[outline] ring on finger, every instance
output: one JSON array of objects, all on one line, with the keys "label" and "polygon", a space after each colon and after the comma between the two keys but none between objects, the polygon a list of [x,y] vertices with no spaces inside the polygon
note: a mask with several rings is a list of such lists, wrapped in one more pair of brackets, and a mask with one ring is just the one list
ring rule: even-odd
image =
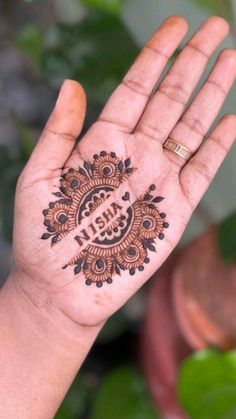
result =
[{"label": "ring on finger", "polygon": [[192,152],[186,147],[182,144],[168,137],[164,143],[162,147],[176,154],[182,158],[187,161],[191,158],[194,153]]}]

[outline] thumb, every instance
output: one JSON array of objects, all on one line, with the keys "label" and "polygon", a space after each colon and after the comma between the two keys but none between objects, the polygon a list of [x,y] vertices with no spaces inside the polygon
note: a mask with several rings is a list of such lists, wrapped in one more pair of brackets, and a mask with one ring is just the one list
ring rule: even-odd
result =
[{"label": "thumb", "polygon": [[24,170],[24,175],[30,174],[31,180],[36,180],[52,174],[56,169],[61,169],[70,155],[75,143],[76,139],[80,133],[83,125],[86,107],[86,98],[85,93],[82,87],[78,82],[71,80],[65,80],[60,90],[58,98],[54,109]]}]

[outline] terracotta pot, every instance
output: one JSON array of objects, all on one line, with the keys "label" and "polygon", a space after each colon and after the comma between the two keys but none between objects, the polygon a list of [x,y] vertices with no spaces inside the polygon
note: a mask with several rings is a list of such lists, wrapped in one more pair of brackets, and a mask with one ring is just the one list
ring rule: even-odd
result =
[{"label": "terracotta pot", "polygon": [[211,227],[210,229],[184,248],[177,254],[169,258],[161,270],[156,274],[151,282],[148,296],[146,318],[144,324],[141,342],[141,352],[143,364],[152,397],[157,408],[165,418],[186,418],[178,400],[176,389],[179,366],[184,357],[193,351],[211,345],[224,349],[228,349],[236,346],[236,306],[235,302],[236,294],[236,266],[224,264],[217,248],[216,233],[216,227]]},{"label": "terracotta pot", "polygon": [[211,227],[210,229],[181,251],[172,274],[173,276],[173,293],[175,312],[183,335],[193,349],[198,349],[208,346],[215,346],[222,349],[229,349],[236,346],[236,265],[226,265],[223,261],[217,246],[216,227]]},{"label": "terracotta pot", "polygon": [[173,256],[170,261],[155,276],[151,282],[150,287],[150,291],[148,295],[146,316],[141,337],[141,359],[144,370],[152,398],[158,412],[162,414],[162,418],[183,419],[187,418],[179,403],[176,391],[176,387],[178,371],[178,367],[183,358],[192,351],[191,349],[181,334],[176,318],[176,314],[174,308],[172,294],[172,271],[174,264]]}]

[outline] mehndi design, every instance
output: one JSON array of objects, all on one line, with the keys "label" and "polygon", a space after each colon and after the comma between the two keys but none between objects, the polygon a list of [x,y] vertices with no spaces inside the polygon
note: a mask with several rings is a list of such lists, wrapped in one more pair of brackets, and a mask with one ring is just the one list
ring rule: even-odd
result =
[{"label": "mehndi design", "polygon": [[[63,268],[73,265],[75,274],[83,272],[87,286],[95,283],[99,288],[105,283],[112,283],[114,273],[120,275],[122,270],[129,270],[130,275],[134,275],[136,270],[143,271],[145,264],[149,263],[148,251],[156,251],[155,238],[162,240],[164,236],[163,230],[170,225],[165,221],[166,214],[158,210],[157,204],[165,198],[152,195],[156,188],[153,183],[145,193],[136,200],[133,204],[123,207],[115,202],[111,203],[88,227],[81,230],[80,234],[75,236],[78,246],[78,255],[72,259]],[[44,222],[48,232],[42,235],[42,239],[51,239],[52,246],[63,239],[68,233],[80,225],[83,219],[90,216],[94,211],[110,197],[113,191],[117,189],[136,170],[131,167],[131,159],[127,159],[123,162],[114,152],[108,153],[102,150],[99,155],[95,154],[92,163],[85,161],[82,167],[78,171],[71,168],[62,176],[60,191],[53,194],[59,198],[56,202],[50,202],[48,209],[43,210]],[[122,201],[129,201],[130,197],[129,191],[122,196]],[[87,241],[87,247],[80,249]]]}]

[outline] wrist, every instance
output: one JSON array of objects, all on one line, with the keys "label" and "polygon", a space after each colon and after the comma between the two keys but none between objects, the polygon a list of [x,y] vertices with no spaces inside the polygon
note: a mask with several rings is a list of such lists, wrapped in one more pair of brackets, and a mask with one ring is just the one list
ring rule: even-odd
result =
[{"label": "wrist", "polygon": [[84,327],[76,325],[50,305],[43,302],[40,297],[37,305],[23,290],[21,280],[17,272],[12,271],[0,292],[0,328],[1,356],[0,365],[1,371],[0,382],[1,394],[0,417],[6,417],[6,412],[9,417],[23,417],[27,419],[34,417],[48,419],[54,416],[80,367],[88,353],[101,327]]},{"label": "wrist", "polygon": [[52,343],[51,341],[67,343],[71,346],[77,346],[79,342],[83,339],[84,342],[93,342],[100,331],[104,323],[96,326],[87,326],[76,323],[65,315],[61,310],[54,306],[50,294],[39,286],[34,284],[34,280],[13,268],[1,291],[2,296],[5,300],[9,308],[13,313],[15,307],[19,316],[23,318],[26,323],[30,327],[43,339]]}]

